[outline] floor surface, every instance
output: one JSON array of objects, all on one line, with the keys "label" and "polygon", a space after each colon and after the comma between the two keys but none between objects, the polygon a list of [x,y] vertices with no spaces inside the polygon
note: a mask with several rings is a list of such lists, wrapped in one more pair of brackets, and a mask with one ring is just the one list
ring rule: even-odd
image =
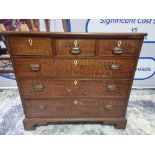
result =
[{"label": "floor surface", "polygon": [[132,90],[126,116],[128,120],[126,129],[124,130],[116,129],[112,126],[100,124],[65,124],[41,126],[36,128],[36,130],[32,131],[26,131],[24,130],[22,120],[23,122],[24,116],[23,111],[19,94],[17,89],[12,89],[8,90],[2,89],[0,91],[0,134],[3,135],[63,135],[61,134],[70,135],[124,135],[140,135],[155,134],[155,90]]}]

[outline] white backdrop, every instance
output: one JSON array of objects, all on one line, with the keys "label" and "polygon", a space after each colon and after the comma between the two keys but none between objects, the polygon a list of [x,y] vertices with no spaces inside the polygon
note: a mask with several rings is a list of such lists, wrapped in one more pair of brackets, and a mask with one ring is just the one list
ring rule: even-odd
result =
[{"label": "white backdrop", "polygon": [[145,37],[145,39],[142,48],[141,54],[138,63],[138,65],[134,79],[135,79],[133,85],[135,87],[147,87],[154,88],[155,86],[155,19],[96,19],[88,20],[82,19],[84,20],[77,19],[73,19],[71,20],[70,21],[70,31],[73,32],[147,32],[149,36]]}]

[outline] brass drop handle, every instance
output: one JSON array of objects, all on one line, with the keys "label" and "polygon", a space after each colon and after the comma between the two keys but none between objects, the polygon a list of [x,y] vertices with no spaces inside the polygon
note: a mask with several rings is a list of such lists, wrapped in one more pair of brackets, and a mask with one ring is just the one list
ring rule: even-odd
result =
[{"label": "brass drop handle", "polygon": [[104,107],[105,110],[108,111],[112,111],[113,108],[112,104],[106,104]]},{"label": "brass drop handle", "polygon": [[118,88],[114,85],[108,85],[107,90],[109,92],[115,92],[117,89]]},{"label": "brass drop handle", "polygon": [[111,70],[119,70],[120,69],[120,65],[118,64],[111,64],[110,67]]},{"label": "brass drop handle", "polygon": [[81,53],[81,51],[80,47],[77,46],[78,42],[76,39],[73,43],[74,44],[71,48],[70,52],[72,53],[70,54],[76,54],[74,55],[79,54]]},{"label": "brass drop handle", "polygon": [[29,64],[28,67],[31,71],[39,71],[41,67],[41,65],[39,64]]},{"label": "brass drop handle", "polygon": [[32,39],[28,39],[28,42],[31,47],[33,43]]},{"label": "brass drop handle", "polygon": [[113,51],[113,54],[120,55],[124,53],[124,50],[121,46],[122,43],[120,39],[118,42],[118,43],[117,47],[114,47],[112,51]]},{"label": "brass drop handle", "polygon": [[37,108],[38,111],[43,111],[47,109],[48,108],[44,105],[38,105]]},{"label": "brass drop handle", "polygon": [[43,91],[44,87],[43,85],[34,85],[34,87],[33,87],[35,92],[39,92]]}]

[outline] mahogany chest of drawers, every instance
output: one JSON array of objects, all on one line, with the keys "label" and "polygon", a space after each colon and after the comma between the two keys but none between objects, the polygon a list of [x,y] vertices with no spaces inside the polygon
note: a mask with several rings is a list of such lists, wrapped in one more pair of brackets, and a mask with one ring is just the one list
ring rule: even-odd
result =
[{"label": "mahogany chest of drawers", "polygon": [[25,115],[24,124],[25,130],[32,130],[37,125],[41,125],[51,123],[74,122],[97,122],[113,124],[118,128],[125,128],[127,122],[125,117],[130,93],[138,59],[141,49],[145,33],[70,33],[26,32],[9,32],[5,33],[1,33],[6,40],[11,57],[15,73],[20,94]]}]

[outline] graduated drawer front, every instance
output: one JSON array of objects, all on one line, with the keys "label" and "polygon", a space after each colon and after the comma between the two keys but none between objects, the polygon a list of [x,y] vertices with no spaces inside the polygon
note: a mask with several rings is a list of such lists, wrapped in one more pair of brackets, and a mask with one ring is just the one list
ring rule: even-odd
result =
[{"label": "graduated drawer front", "polygon": [[107,99],[101,100],[103,99],[94,99],[66,98],[61,99],[57,98],[58,99],[46,100],[24,100],[25,111],[26,117],[33,117],[33,118],[37,117],[41,118],[46,117],[46,118],[51,117],[53,117],[57,118],[64,117],[68,118],[71,117],[102,117],[123,117],[125,114],[127,101],[125,100],[120,100],[114,99],[116,100]]},{"label": "graduated drawer front", "polygon": [[[58,56],[67,56],[71,57],[76,56],[76,57],[81,56],[95,56],[95,40],[87,39],[56,39],[56,50],[55,55]],[[76,54],[72,53],[72,47],[76,47],[80,48],[80,53]],[[75,46],[74,43],[76,40],[77,44]]]},{"label": "graduated drawer front", "polygon": [[127,97],[129,93],[131,81],[127,80],[104,80],[98,79],[94,80],[90,79],[52,79],[49,78],[45,79],[25,79],[19,80],[21,88],[22,93],[24,97],[66,97],[68,96],[85,97]]},{"label": "graduated drawer front", "polygon": [[16,58],[14,59],[17,76],[22,77],[90,77],[105,77],[112,78],[110,77],[119,78],[132,78],[135,70],[136,63],[136,59],[127,58],[121,59],[112,58],[110,59],[63,59],[33,58]]},{"label": "graduated drawer front", "polygon": [[144,40],[140,39],[104,39],[99,41],[99,56],[112,56],[117,55],[118,57],[123,56],[135,56],[135,57],[139,56],[140,50],[141,50],[142,42]]},{"label": "graduated drawer front", "polygon": [[30,37],[10,37],[7,39],[9,46],[9,47],[13,55],[43,55],[47,56],[48,55],[52,55],[52,42],[50,38],[38,38],[34,37],[36,38]]}]

